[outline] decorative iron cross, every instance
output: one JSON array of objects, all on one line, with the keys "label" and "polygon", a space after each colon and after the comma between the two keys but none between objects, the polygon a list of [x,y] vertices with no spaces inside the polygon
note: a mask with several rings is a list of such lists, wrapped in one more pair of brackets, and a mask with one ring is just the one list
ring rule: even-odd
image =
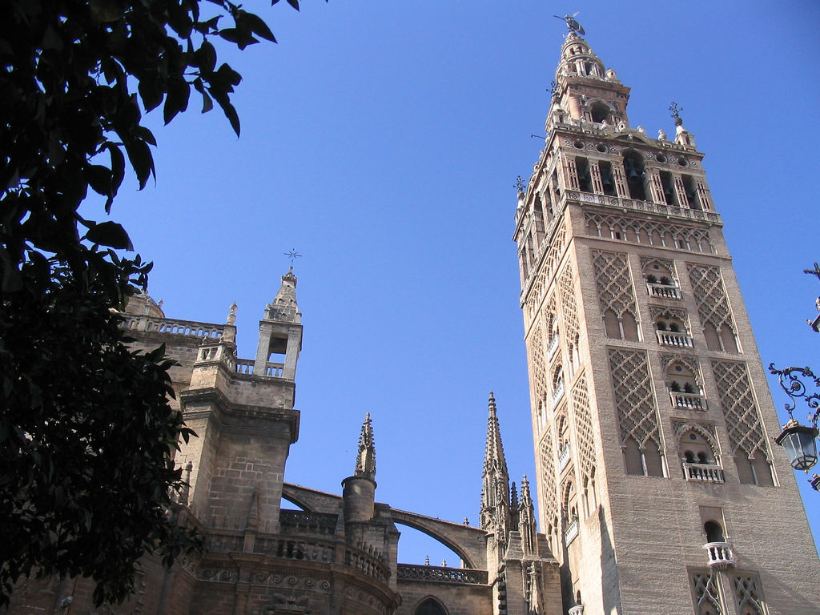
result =
[{"label": "decorative iron cross", "polygon": [[290,266],[293,267],[296,258],[303,256],[294,249],[292,249],[282,254],[288,257],[290,262]]}]

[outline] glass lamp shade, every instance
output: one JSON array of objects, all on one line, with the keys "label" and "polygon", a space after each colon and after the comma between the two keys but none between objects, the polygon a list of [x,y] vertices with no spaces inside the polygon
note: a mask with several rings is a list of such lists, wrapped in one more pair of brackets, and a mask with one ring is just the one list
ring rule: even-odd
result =
[{"label": "glass lamp shade", "polygon": [[818,430],[814,427],[809,427],[798,424],[794,421],[790,421],[784,428],[780,435],[775,439],[776,443],[784,447],[793,468],[799,470],[806,471],[815,465],[817,461],[817,442]]}]

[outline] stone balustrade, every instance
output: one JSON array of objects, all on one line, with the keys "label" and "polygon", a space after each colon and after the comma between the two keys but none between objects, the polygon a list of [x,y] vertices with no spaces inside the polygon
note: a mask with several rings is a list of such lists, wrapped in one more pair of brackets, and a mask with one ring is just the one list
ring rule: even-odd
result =
[{"label": "stone balustrade", "polygon": [[708,557],[708,564],[710,567],[721,568],[732,566],[735,564],[735,559],[731,545],[725,542],[712,542],[704,545],[703,548],[707,551]]},{"label": "stone balustrade", "polygon": [[682,296],[680,290],[677,286],[665,284],[647,282],[646,285],[649,296],[661,298],[681,300]]},{"label": "stone balustrade", "polygon": [[682,462],[684,476],[687,481],[721,483],[725,483],[724,470],[717,464],[706,464],[686,462]]},{"label": "stone balustrade", "polygon": [[[253,553],[279,559],[299,561],[343,564],[383,583],[387,583],[390,573],[382,555],[372,548],[361,548],[346,544],[344,540],[330,536],[323,538],[307,536],[293,536],[285,534],[259,534],[253,542]],[[205,540],[206,550],[212,553],[234,553],[243,552],[245,547],[245,530],[223,530],[207,533]],[[318,525],[326,525],[326,518],[318,522]]]},{"label": "stone balustrade", "polygon": [[584,611],[584,606],[582,605],[578,605],[571,607],[568,611],[568,615],[583,615]]},{"label": "stone balustrade", "polygon": [[398,564],[397,575],[398,580],[443,583],[465,585],[486,585],[488,581],[488,574],[486,570],[481,570],[421,565]]},{"label": "stone balustrade", "polygon": [[235,364],[235,369],[236,373],[241,375],[252,376],[254,373],[254,367],[255,363],[254,360],[248,359],[236,359]]},{"label": "stone balustrade", "polygon": [[202,339],[202,338],[221,339],[224,331],[224,325],[183,320],[161,318],[142,315],[123,314],[123,328],[132,331],[154,332],[162,334],[188,337]]},{"label": "stone balustrade", "polygon": [[588,203],[621,210],[631,210],[659,214],[666,217],[713,222],[720,222],[720,217],[717,213],[638,200],[576,191],[566,191],[565,199]]},{"label": "stone balustrade", "polygon": [[298,533],[328,535],[334,535],[338,519],[338,515],[329,513],[320,513],[290,510],[280,510],[280,528],[283,533]]},{"label": "stone balustrade", "polygon": [[704,397],[698,393],[691,393],[675,391],[670,390],[669,393],[672,405],[675,408],[697,410],[706,410],[708,406]]},{"label": "stone balustrade", "polygon": [[693,340],[691,336],[685,333],[668,331],[657,330],[656,332],[658,341],[661,345],[683,348],[693,348]]},{"label": "stone balustrade", "polygon": [[371,577],[383,582],[387,582],[390,572],[385,564],[382,556],[371,550],[367,551],[349,546],[345,548],[345,565],[356,569],[362,572],[367,576]]},{"label": "stone balustrade", "polygon": [[566,443],[559,453],[558,462],[558,471],[560,472],[564,470],[567,466],[569,462],[571,455],[570,443]]},{"label": "stone balustrade", "polygon": [[565,546],[569,546],[572,542],[578,535],[579,529],[578,518],[573,518],[569,523],[564,531],[564,542]]},{"label": "stone balustrade", "polygon": [[278,363],[267,362],[265,370],[265,376],[270,377],[281,378],[283,374],[284,364]]}]

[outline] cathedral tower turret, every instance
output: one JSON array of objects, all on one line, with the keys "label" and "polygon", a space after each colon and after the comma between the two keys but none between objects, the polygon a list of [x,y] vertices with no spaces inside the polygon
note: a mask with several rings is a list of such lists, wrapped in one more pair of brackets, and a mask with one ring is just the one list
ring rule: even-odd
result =
[{"label": "cathedral tower turret", "polygon": [[[296,298],[296,290],[297,278],[291,267],[281,279],[281,285],[273,301],[265,307],[263,318],[259,324],[259,339],[253,373],[260,375],[274,375],[291,380],[295,378],[297,363],[302,344],[302,332],[301,317]],[[279,361],[270,361],[277,357]]]},{"label": "cathedral tower turret", "polygon": [[355,465],[354,474],[343,481],[344,518],[346,523],[353,522],[366,522],[371,520],[374,514],[376,481],[376,451],[371,416],[367,413],[361,428]]}]

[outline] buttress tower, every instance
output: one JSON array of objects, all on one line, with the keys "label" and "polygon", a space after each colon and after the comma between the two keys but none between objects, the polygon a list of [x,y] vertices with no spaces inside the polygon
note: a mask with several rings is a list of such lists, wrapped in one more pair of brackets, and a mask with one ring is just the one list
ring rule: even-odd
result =
[{"label": "buttress tower", "polygon": [[561,48],[546,123],[546,140],[528,183],[520,182],[515,219],[530,386],[540,523],[562,568],[563,602],[571,614],[757,615],[817,612],[820,567],[793,477],[783,451],[771,443],[779,428],[763,370],[704,171],[703,157],[674,104],[675,134],[651,137],[631,124],[627,112],[630,91],[572,26]]}]

